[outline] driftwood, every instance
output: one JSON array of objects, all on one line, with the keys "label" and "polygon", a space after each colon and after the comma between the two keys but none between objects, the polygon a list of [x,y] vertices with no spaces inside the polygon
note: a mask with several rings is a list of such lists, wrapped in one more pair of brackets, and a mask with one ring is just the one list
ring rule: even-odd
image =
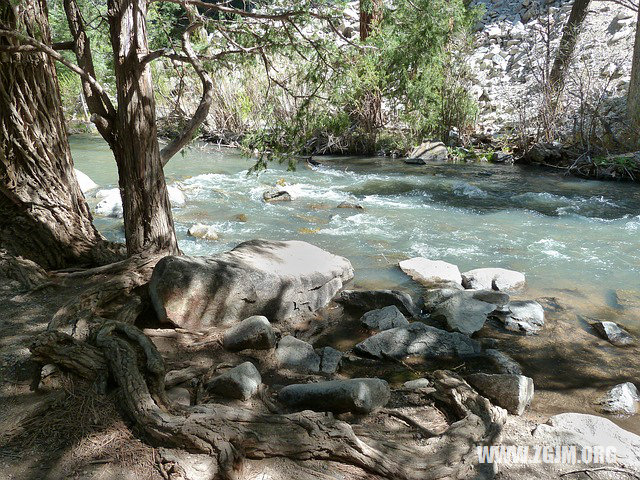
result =
[{"label": "driftwood", "polygon": [[492,405],[455,374],[443,371],[435,372],[434,381],[437,401],[445,403],[457,420],[440,436],[435,454],[426,457],[411,447],[389,438],[366,442],[366,433],[359,438],[350,424],[336,419],[330,414],[307,411],[288,414],[262,414],[248,409],[215,404],[205,404],[186,408],[169,404],[165,394],[165,374],[163,360],[152,342],[136,327],[122,322],[108,321],[98,331],[91,344],[59,332],[48,332],[32,346],[32,353],[39,360],[58,364],[86,378],[98,378],[106,367],[120,388],[123,409],[154,444],[212,456],[217,461],[217,477],[235,479],[244,458],[287,457],[300,460],[329,460],[357,466],[366,471],[386,478],[403,479],[426,479],[450,476],[464,477],[471,474],[475,455],[474,444],[490,443],[496,439],[506,418],[505,411]]}]

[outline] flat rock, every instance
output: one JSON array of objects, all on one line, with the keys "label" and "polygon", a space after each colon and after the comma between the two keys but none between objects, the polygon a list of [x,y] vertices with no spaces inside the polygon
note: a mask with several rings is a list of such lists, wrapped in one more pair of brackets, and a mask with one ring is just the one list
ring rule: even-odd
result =
[{"label": "flat rock", "polygon": [[386,307],[392,305],[396,306],[403,314],[410,317],[420,315],[420,309],[415,303],[411,296],[404,292],[393,290],[343,290],[335,300],[345,306],[345,307],[369,311]]},{"label": "flat rock", "polygon": [[320,372],[321,358],[315,351],[312,345],[304,341],[289,335],[282,338],[278,343],[275,353],[279,366],[293,370],[303,372]]},{"label": "flat rock", "polygon": [[462,273],[462,285],[468,289],[482,289],[503,291],[516,289],[524,286],[525,282],[525,275],[520,272],[499,268],[479,268]]},{"label": "flat rock", "polygon": [[615,291],[615,297],[617,304],[626,309],[635,309],[640,310],[640,291],[634,290],[625,290],[619,289]]},{"label": "flat rock", "polygon": [[331,374],[336,372],[340,366],[343,355],[343,353],[331,347],[328,346],[323,348],[315,350],[320,357],[320,372],[327,373]]},{"label": "flat rock", "polygon": [[399,268],[417,282],[429,286],[440,283],[452,282],[453,283],[462,283],[462,278],[460,272],[457,266],[440,260],[432,260],[421,257],[417,257],[399,262]]},{"label": "flat rock", "polygon": [[330,411],[335,413],[348,412],[367,414],[385,406],[390,399],[390,388],[385,380],[374,378],[358,378],[346,380],[337,380],[307,384],[296,384],[285,387],[280,391],[278,397],[281,402],[294,409],[310,409],[316,411]]},{"label": "flat rock", "polygon": [[271,325],[267,318],[263,316],[256,315],[245,319],[238,324],[233,326],[226,331],[223,337],[223,344],[224,348],[230,351],[239,351],[247,349],[251,349],[264,350],[273,348],[276,343],[276,339],[275,334]]},{"label": "flat rock", "polygon": [[599,321],[592,324],[595,330],[605,339],[614,345],[619,346],[628,346],[634,344],[635,342],[634,338],[625,330],[615,323],[610,321]]},{"label": "flat rock", "polygon": [[467,381],[482,394],[489,398],[495,404],[504,408],[510,413],[517,415],[521,415],[530,404],[534,395],[534,385],[532,379],[523,375],[501,374],[492,374],[476,373],[466,377]]},{"label": "flat rock", "polygon": [[372,330],[387,330],[393,328],[405,326],[409,325],[409,322],[399,309],[394,304],[380,309],[369,311],[362,316],[360,320],[366,327]]},{"label": "flat rock", "polygon": [[214,226],[199,223],[190,227],[187,232],[188,235],[197,238],[201,238],[207,240],[219,240],[219,235],[215,230]]},{"label": "flat rock", "polygon": [[245,362],[237,366],[212,379],[205,385],[205,389],[210,392],[224,397],[243,400],[247,400],[257,392],[259,387],[262,382],[261,376],[255,366],[250,362]]},{"label": "flat rock", "polygon": [[354,347],[357,353],[382,359],[386,357],[401,358],[411,355],[419,355],[426,358],[472,356],[478,354],[481,349],[479,342],[471,339],[467,336],[460,333],[445,331],[419,322],[415,322],[406,327],[398,327],[378,333],[368,338]]},{"label": "flat rock", "polygon": [[437,306],[431,313],[431,318],[438,320],[444,321],[450,329],[456,331],[469,335],[473,334],[484,326],[489,314],[496,310],[496,305],[479,300],[467,295],[455,295]]},{"label": "flat rock", "polygon": [[501,312],[493,315],[503,322],[506,329],[512,331],[520,332],[529,335],[538,333],[544,325],[544,309],[538,302],[529,300],[527,301],[517,301],[509,302],[506,306],[506,312]]},{"label": "flat rock", "polygon": [[640,395],[635,385],[629,381],[625,383],[619,384],[610,389],[608,392],[599,402],[603,411],[607,413],[630,415],[637,413],[638,409],[638,402],[640,402]]},{"label": "flat rock", "polygon": [[252,315],[263,315],[274,321],[302,319],[311,312],[327,305],[346,281],[353,277],[353,268],[347,259],[334,255],[308,243],[299,241],[283,241],[254,240],[242,243],[229,252],[210,257],[166,256],[159,261],[154,269],[149,286],[151,301],[160,320],[190,330],[201,331],[222,325],[232,325]]}]

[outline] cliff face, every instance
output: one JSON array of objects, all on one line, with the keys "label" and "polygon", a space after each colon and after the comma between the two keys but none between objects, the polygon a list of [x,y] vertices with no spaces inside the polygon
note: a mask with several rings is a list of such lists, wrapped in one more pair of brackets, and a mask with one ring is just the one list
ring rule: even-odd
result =
[{"label": "cliff face", "polygon": [[[471,6],[485,6],[485,15],[476,26],[475,47],[469,59],[474,78],[472,93],[479,105],[479,129],[489,133],[543,129],[535,117],[545,103],[544,85],[557,51],[559,42],[573,2],[566,0],[473,0]],[[636,20],[635,12],[616,3],[604,1],[592,1],[580,34],[575,53],[567,74],[566,86],[557,117],[544,120],[556,136],[577,139],[583,138],[591,128],[606,142],[616,142],[624,129],[625,100],[628,90]]]}]

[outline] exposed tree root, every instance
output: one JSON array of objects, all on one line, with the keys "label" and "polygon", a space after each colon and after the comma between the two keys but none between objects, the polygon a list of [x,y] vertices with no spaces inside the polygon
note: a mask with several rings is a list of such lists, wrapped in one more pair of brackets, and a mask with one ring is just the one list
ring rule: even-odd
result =
[{"label": "exposed tree root", "polygon": [[439,401],[447,403],[458,419],[438,440],[435,453],[425,458],[418,450],[389,438],[367,442],[357,435],[348,423],[337,420],[330,414],[307,411],[289,414],[262,414],[247,409],[215,404],[199,405],[187,408],[170,405],[165,397],[164,382],[165,374],[163,360],[152,342],[137,327],[121,322],[107,321],[93,338],[94,345],[76,340],[62,333],[48,332],[32,346],[32,353],[40,360],[57,363],[87,378],[97,378],[106,366],[120,388],[124,410],[154,444],[212,456],[217,462],[217,477],[228,479],[237,477],[243,458],[258,459],[270,457],[286,457],[299,460],[313,459],[335,461],[357,466],[368,472],[387,478],[402,479],[428,479],[449,476],[464,477],[471,474],[475,455],[473,445],[494,441],[506,419],[506,412],[479,395],[455,374],[443,371],[436,372],[434,385]]}]

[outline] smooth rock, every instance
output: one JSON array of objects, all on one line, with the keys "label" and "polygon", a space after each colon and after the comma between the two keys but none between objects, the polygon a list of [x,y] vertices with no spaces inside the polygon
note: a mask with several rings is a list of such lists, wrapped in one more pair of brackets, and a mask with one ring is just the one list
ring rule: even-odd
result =
[{"label": "smooth rock", "polygon": [[431,260],[420,256],[399,262],[399,267],[414,280],[422,284],[427,286],[444,282],[461,283],[462,279],[460,272],[457,266],[440,260]]},{"label": "smooth rock", "polygon": [[284,191],[265,191],[263,194],[263,198],[265,202],[275,202],[292,201],[292,197],[288,192]]},{"label": "smooth rock", "polygon": [[473,334],[484,326],[489,314],[496,310],[497,306],[465,295],[457,294],[439,305],[431,312],[431,318],[445,322],[450,329],[469,335]]},{"label": "smooth rock", "polygon": [[215,231],[214,226],[199,223],[194,225],[189,228],[187,234],[190,236],[197,238],[201,238],[207,240],[218,240],[220,235]]},{"label": "smooth rock", "polygon": [[304,341],[289,335],[282,338],[278,343],[275,353],[277,361],[280,367],[302,372],[316,372],[320,371],[321,360],[320,356],[316,353],[312,345]]},{"label": "smooth rock", "polygon": [[209,381],[205,386],[206,390],[224,397],[236,399],[247,400],[257,392],[259,387],[262,382],[261,376],[255,366],[250,362],[244,362]]},{"label": "smooth rock", "polygon": [[356,353],[383,359],[388,356],[394,358],[401,358],[411,355],[419,355],[426,358],[472,356],[478,354],[481,349],[479,342],[471,339],[467,336],[456,332],[448,332],[419,322],[415,322],[406,327],[399,327],[381,332],[366,339],[355,346]]},{"label": "smooth rock", "polygon": [[476,373],[466,377],[467,381],[482,394],[488,397],[493,403],[504,408],[510,413],[517,415],[521,415],[530,404],[534,395],[534,385],[532,379],[522,375],[500,374],[492,374]]},{"label": "smooth rock", "polygon": [[494,314],[494,316],[503,322],[506,329],[512,331],[521,332],[529,335],[538,333],[544,325],[544,309],[538,302],[529,300],[530,301],[515,301],[509,302],[506,306],[507,312]]},{"label": "smooth rock", "polygon": [[375,309],[383,308],[390,305],[394,305],[405,315],[410,317],[420,315],[420,308],[416,305],[411,296],[404,292],[392,290],[343,290],[336,299],[336,302],[343,304],[345,307],[369,311]]},{"label": "smooth rock", "polygon": [[629,381],[615,386],[611,389],[608,392],[599,402],[602,406],[602,410],[608,413],[630,415],[637,413],[638,409],[638,402],[640,402],[640,395],[635,385]]},{"label": "smooth rock", "polygon": [[310,409],[316,411],[330,411],[335,413],[348,412],[367,414],[385,406],[390,399],[390,388],[385,380],[374,378],[358,378],[346,380],[337,380],[307,384],[296,384],[285,387],[280,391],[278,397],[281,402],[294,409]]},{"label": "smooth rock", "polygon": [[605,339],[614,345],[619,346],[627,346],[635,343],[634,338],[625,330],[612,321],[599,321],[592,324],[595,330]]},{"label": "smooth rock", "polygon": [[170,402],[186,406],[190,406],[191,400],[190,394],[189,390],[183,387],[174,387],[167,390],[166,395]]},{"label": "smooth rock", "polygon": [[186,205],[186,198],[184,194],[181,189],[174,185],[168,185],[167,188],[170,203],[172,207],[180,207]]},{"label": "smooth rock", "polygon": [[640,436],[625,430],[618,426],[608,419],[593,415],[574,413],[564,413],[551,417],[546,423],[535,428],[532,433],[532,437],[535,443],[547,445],[578,445],[577,458],[581,458],[583,448],[589,448],[593,454],[593,446],[598,445],[611,447],[615,449],[617,460],[628,467],[640,468]]},{"label": "smooth rock", "polygon": [[329,346],[316,350],[316,353],[321,357],[320,366],[320,372],[327,373],[331,374],[336,372],[340,366],[343,355],[343,353]]},{"label": "smooth rock", "polygon": [[86,174],[79,170],[74,168],[75,174],[82,193],[86,193],[98,187],[98,185]]},{"label": "smooth rock", "polygon": [[429,380],[425,378],[418,378],[420,379],[416,379],[404,382],[403,387],[404,389],[409,390],[419,390],[425,388],[430,387],[431,384]]},{"label": "smooth rock", "polygon": [[525,275],[516,271],[499,268],[479,268],[462,273],[462,285],[468,289],[481,289],[496,290],[500,291],[516,289],[524,286],[525,282]]},{"label": "smooth rock", "polygon": [[381,309],[373,310],[364,314],[360,320],[366,327],[372,330],[387,330],[393,328],[405,326],[409,325],[409,322],[396,306],[392,305]]},{"label": "smooth rock", "polygon": [[336,208],[349,209],[364,210],[364,207],[363,207],[359,204],[346,201],[342,201]]},{"label": "smooth rock", "polygon": [[120,196],[120,192],[118,188],[114,188],[112,189],[107,189],[96,191],[96,198],[100,200],[94,208],[94,213],[97,215],[105,216],[113,218],[123,218],[123,210],[122,201]]},{"label": "smooth rock", "polygon": [[448,150],[444,143],[440,142],[425,142],[414,149],[409,155],[409,160],[419,159],[425,161],[448,161]]},{"label": "smooth rock", "polygon": [[251,349],[264,350],[273,348],[276,343],[276,339],[275,334],[271,325],[267,318],[263,316],[256,315],[247,318],[227,330],[223,337],[223,345],[226,350],[233,351],[239,351],[247,349]]},{"label": "smooth rock", "polygon": [[200,331],[221,325],[232,325],[252,315],[264,315],[273,321],[302,319],[311,312],[327,305],[346,281],[353,277],[353,268],[348,260],[301,241],[281,241],[253,240],[241,244],[229,252],[210,257],[167,256],[161,259],[155,267],[149,285],[150,297],[159,319],[189,330]]}]

